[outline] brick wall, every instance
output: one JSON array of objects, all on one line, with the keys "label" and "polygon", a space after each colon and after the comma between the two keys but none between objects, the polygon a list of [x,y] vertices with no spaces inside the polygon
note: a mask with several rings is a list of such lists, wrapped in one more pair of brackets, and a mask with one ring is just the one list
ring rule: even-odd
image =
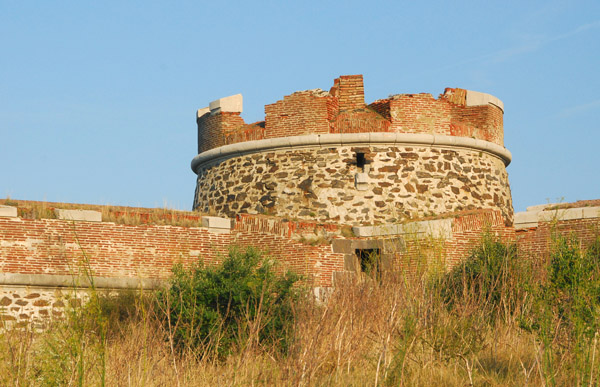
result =
[{"label": "brick wall", "polygon": [[363,77],[362,75],[344,75],[334,80],[334,84],[329,93],[338,100],[338,107],[339,111],[352,110],[361,109],[365,107]]},{"label": "brick wall", "polygon": [[515,242],[515,232],[513,226],[507,226],[501,212],[497,210],[480,210],[462,214],[458,213],[453,216],[450,237],[442,237],[434,234],[416,235],[403,235],[400,242],[397,237],[389,238],[388,253],[392,253],[390,257],[397,267],[410,272],[417,272],[425,270],[447,270],[458,264],[469,256],[470,252],[481,243],[483,237],[486,232],[506,243]]},{"label": "brick wall", "polygon": [[242,216],[237,220],[235,228],[229,232],[213,232],[206,228],[153,225],[148,224],[135,226],[121,225],[109,222],[74,222],[56,219],[28,219],[0,217],[0,273],[66,275],[78,274],[85,265],[94,276],[110,278],[128,278],[163,279],[168,277],[174,264],[179,263],[188,265],[201,259],[204,264],[211,265],[221,261],[221,257],[227,253],[230,246],[254,246],[268,253],[281,262],[283,267],[291,268],[306,277],[313,286],[332,286],[333,271],[341,270],[343,259],[333,253],[330,245],[311,245],[298,241],[298,223],[280,221],[278,226],[257,218]]},{"label": "brick wall", "polygon": [[332,98],[326,95],[327,93],[320,91],[304,91],[297,92],[273,104],[265,105],[265,130],[267,138],[273,138],[318,133],[329,133],[328,111],[330,108],[327,101]]},{"label": "brick wall", "polygon": [[544,259],[548,258],[552,248],[553,235],[571,236],[575,237],[583,247],[587,247],[600,236],[600,217],[596,218],[565,220],[541,222],[535,227],[519,229],[516,232],[519,250],[526,256],[534,257],[537,259]]},{"label": "brick wall", "polygon": [[211,114],[210,112],[205,114],[197,119],[198,129],[198,154],[208,150],[225,145],[227,144],[226,139],[227,134],[238,130],[246,124],[238,112],[220,112],[216,114]]}]

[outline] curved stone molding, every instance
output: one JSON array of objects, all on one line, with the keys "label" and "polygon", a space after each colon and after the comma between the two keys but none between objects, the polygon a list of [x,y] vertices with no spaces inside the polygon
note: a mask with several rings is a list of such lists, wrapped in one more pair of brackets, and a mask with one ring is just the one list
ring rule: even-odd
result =
[{"label": "curved stone molding", "polygon": [[490,142],[472,138],[430,134],[397,133],[383,132],[365,133],[317,134],[259,140],[237,143],[223,146],[206,151],[194,157],[191,163],[192,170],[197,174],[198,168],[208,164],[217,163],[230,158],[247,154],[286,149],[296,149],[356,145],[368,146],[373,145],[420,145],[445,148],[466,148],[485,152],[501,159],[507,167],[511,163],[512,154],[505,148]]}]

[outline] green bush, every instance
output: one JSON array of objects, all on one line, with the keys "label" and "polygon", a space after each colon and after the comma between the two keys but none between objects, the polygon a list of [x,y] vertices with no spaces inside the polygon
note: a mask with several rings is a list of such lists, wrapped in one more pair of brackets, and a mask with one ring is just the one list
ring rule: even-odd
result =
[{"label": "green bush", "polygon": [[488,234],[485,234],[480,245],[473,250],[468,258],[445,275],[438,283],[443,301],[451,308],[471,303],[479,308],[484,308],[492,319],[502,315],[506,318],[510,317],[520,308],[530,280],[529,276],[531,271],[526,262],[519,259],[515,244],[505,244]]},{"label": "green bush", "polygon": [[159,308],[166,312],[163,322],[168,331],[173,344],[180,349],[191,349],[202,355],[215,355],[222,357],[251,345],[269,346],[284,351],[288,347],[293,321],[293,302],[299,293],[294,285],[298,280],[297,276],[289,272],[283,275],[276,274],[274,270],[274,261],[263,258],[256,250],[250,249],[243,252],[233,249],[221,265],[213,267],[203,267],[200,263],[188,269],[178,266],[174,268],[174,275],[167,290],[159,292],[157,296]]},{"label": "green bush", "polygon": [[558,235],[554,240],[549,269],[548,282],[542,289],[539,298],[545,309],[553,311],[553,316],[567,335],[573,338],[584,337],[588,339],[592,338],[600,328],[600,252],[598,241],[585,250],[575,237],[566,237]]}]

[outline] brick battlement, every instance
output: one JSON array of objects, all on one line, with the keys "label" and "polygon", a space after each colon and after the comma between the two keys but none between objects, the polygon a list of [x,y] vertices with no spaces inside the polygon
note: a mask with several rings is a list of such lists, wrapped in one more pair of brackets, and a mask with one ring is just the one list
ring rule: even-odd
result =
[{"label": "brick battlement", "polygon": [[381,132],[438,134],[484,140],[503,146],[503,104],[499,99],[487,94],[456,88],[448,88],[436,99],[429,94],[400,94],[365,105],[364,97],[363,75],[345,75],[334,80],[334,84],[328,92],[318,89],[296,92],[274,103],[265,106],[265,121],[247,125],[239,114],[243,111],[241,94],[211,102],[211,107],[198,110],[198,153],[225,145],[248,141],[313,134]]}]

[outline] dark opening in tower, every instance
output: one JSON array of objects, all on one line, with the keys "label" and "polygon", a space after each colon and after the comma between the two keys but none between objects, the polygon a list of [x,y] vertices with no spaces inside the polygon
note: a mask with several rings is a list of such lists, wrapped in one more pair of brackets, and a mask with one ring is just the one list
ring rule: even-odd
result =
[{"label": "dark opening in tower", "polygon": [[363,171],[365,166],[365,154],[363,153],[356,153],[356,162],[357,168],[361,171]]}]

